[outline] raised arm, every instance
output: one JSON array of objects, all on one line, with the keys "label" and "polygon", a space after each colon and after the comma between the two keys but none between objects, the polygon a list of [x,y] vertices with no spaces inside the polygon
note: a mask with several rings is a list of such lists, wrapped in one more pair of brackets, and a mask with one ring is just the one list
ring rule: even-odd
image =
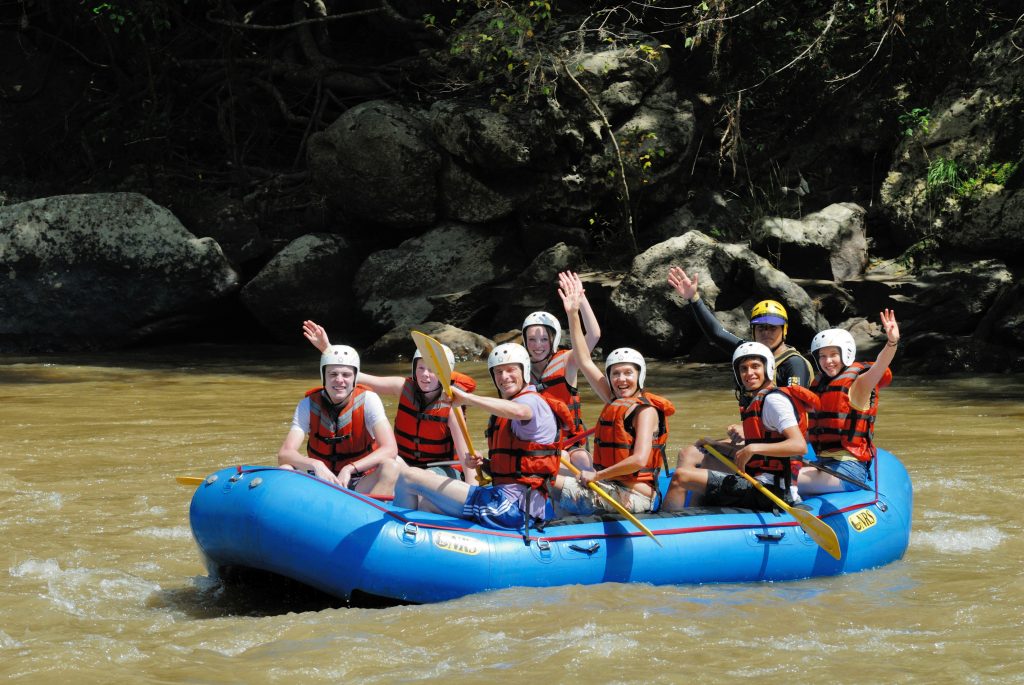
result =
[{"label": "raised arm", "polygon": [[743,340],[729,332],[723,327],[700,296],[698,289],[698,275],[694,274],[693,279],[689,278],[684,270],[676,266],[672,266],[669,270],[668,281],[678,294],[687,300],[700,328],[704,334],[716,346],[730,354]]},{"label": "raised arm", "polygon": [[849,392],[850,402],[853,407],[860,409],[866,409],[870,401],[871,393],[882,379],[895,355],[900,337],[900,333],[895,314],[892,310],[887,309],[880,312],[880,319],[888,340],[879,353],[874,364],[870,369],[859,376],[852,385]]},{"label": "raised arm", "polygon": [[330,347],[330,342],[326,331],[322,326],[311,320],[305,320],[303,323],[303,336],[317,349],[322,353]]},{"label": "raised arm", "polygon": [[604,402],[612,402],[612,393],[608,381],[592,359],[583,330],[579,314],[584,297],[582,285],[578,278],[572,277],[565,274],[559,274],[560,284],[559,292],[569,323],[573,355],[573,359],[577,367],[584,375],[594,391]]},{"label": "raised arm", "polygon": [[597,345],[600,339],[601,331],[599,324],[587,297],[582,282],[576,273],[572,273],[570,277],[574,278],[579,285],[581,296],[579,311],[585,332],[585,339],[588,352],[592,352]]},{"label": "raised arm", "polygon": [[[358,382],[368,387],[376,393],[392,396],[400,396],[406,379],[395,376],[377,376],[360,370],[358,377]],[[331,346],[328,335],[324,328],[312,320],[305,320],[303,324],[303,336],[322,353]]]}]

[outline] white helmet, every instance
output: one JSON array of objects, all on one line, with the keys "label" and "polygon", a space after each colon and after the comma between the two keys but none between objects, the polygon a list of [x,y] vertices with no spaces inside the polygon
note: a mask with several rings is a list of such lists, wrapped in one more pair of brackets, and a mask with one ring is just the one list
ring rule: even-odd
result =
[{"label": "white helmet", "polygon": [[853,337],[848,330],[834,328],[821,331],[815,335],[811,343],[811,353],[820,369],[817,352],[821,349],[828,347],[839,347],[843,367],[850,366],[855,361],[856,353],[856,344]]},{"label": "white helmet", "polygon": [[493,369],[498,366],[513,363],[521,364],[524,382],[527,385],[530,380],[531,360],[528,352],[525,347],[516,343],[505,343],[495,347],[488,356],[487,364],[489,373],[494,381],[494,374]]},{"label": "white helmet", "polygon": [[343,365],[353,367],[355,370],[357,380],[360,367],[360,359],[358,354],[354,348],[346,345],[333,345],[323,352],[320,361],[320,372],[322,384],[326,384],[325,371],[325,367],[329,365]]},{"label": "white helmet", "polygon": [[[441,346],[447,359],[449,367],[454,370],[456,361],[454,353],[452,349],[446,345],[441,344]],[[416,364],[416,360],[423,358],[423,356],[418,348],[417,348],[412,358],[412,371],[415,375]]]},{"label": "white helmet", "polygon": [[558,350],[561,334],[561,327],[556,317],[547,312],[541,311],[530,313],[524,320],[521,328],[524,345],[526,341],[526,331],[529,326],[540,325],[550,328],[552,341],[551,350],[552,354]]},{"label": "white helmet", "polygon": [[617,348],[608,354],[605,360],[605,375],[611,387],[611,378],[610,374],[612,366],[621,363],[629,363],[637,366],[639,370],[638,383],[638,389],[643,389],[646,377],[646,363],[643,356],[637,351],[631,348]]},{"label": "white helmet", "polygon": [[732,357],[732,365],[735,379],[738,387],[742,389],[744,386],[737,368],[738,362],[744,358],[751,357],[759,357],[763,359],[765,367],[765,374],[766,382],[774,382],[775,372],[775,360],[774,355],[770,349],[765,345],[757,342],[745,342],[737,346]]}]

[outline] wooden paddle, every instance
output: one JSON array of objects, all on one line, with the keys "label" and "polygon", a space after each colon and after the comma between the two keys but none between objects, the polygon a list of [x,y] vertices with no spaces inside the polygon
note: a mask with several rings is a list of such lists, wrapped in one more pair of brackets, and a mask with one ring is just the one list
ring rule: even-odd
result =
[{"label": "wooden paddle", "polygon": [[837,537],[835,533],[830,526],[807,511],[791,507],[750,475],[740,470],[733,461],[724,456],[710,444],[705,443],[702,448],[719,460],[735,473],[745,478],[760,492],[771,500],[784,511],[793,517],[801,527],[816,543],[837,560],[841,559],[841,551]]},{"label": "wooden paddle", "polygon": [[[663,547],[650,529],[645,526],[630,512],[625,507],[597,485],[598,484],[592,481],[587,486],[604,499],[646,535],[652,539],[659,547]],[[573,473],[577,477],[581,474],[580,470],[565,457],[561,457],[561,463]]]},{"label": "wooden paddle", "polygon": [[[451,385],[452,368],[440,342],[424,333],[413,330],[411,334],[415,344],[425,362],[433,373],[438,377],[447,396],[451,400],[453,396]],[[475,452],[462,411],[454,405],[451,410],[455,412],[459,427],[470,453],[476,454]],[[485,485],[491,482],[491,478],[480,469],[476,469],[476,476],[478,484]]]}]

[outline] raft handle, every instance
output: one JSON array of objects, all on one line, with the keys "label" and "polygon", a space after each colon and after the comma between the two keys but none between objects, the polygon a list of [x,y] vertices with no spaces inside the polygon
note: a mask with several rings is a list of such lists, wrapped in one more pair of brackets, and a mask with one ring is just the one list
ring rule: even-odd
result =
[{"label": "raft handle", "polygon": [[588,556],[593,554],[598,551],[600,547],[600,543],[594,541],[590,546],[586,547],[581,546],[576,544],[570,544],[569,548],[575,551],[583,553],[588,555]]},{"label": "raft handle", "polygon": [[880,500],[876,502],[876,505],[881,512],[886,512],[888,508],[888,505],[883,501]]},{"label": "raft handle", "polygon": [[785,534],[784,532],[780,532],[776,533],[756,533],[757,541],[764,542],[779,542],[784,538]]},{"label": "raft handle", "polygon": [[418,532],[418,525],[414,522],[407,522],[404,527],[404,535],[413,539],[417,538]]}]

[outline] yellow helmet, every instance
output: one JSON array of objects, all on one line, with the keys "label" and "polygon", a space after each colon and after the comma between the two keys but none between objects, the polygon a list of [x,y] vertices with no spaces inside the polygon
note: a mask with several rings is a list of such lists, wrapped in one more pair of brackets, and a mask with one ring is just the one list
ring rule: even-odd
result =
[{"label": "yellow helmet", "polygon": [[784,340],[788,332],[788,314],[782,304],[774,300],[763,300],[755,305],[751,312],[750,324],[752,328],[755,324],[783,325],[783,338]]}]

